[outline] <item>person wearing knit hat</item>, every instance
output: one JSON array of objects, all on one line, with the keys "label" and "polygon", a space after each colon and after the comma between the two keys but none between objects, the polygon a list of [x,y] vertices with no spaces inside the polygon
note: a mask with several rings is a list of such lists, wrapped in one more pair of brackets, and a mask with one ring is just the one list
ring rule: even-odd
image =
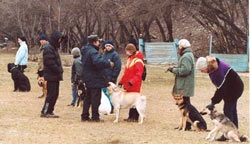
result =
[{"label": "person wearing knit hat", "polygon": [[[137,50],[134,44],[128,43],[125,49],[127,57],[128,56],[125,68],[124,73],[120,80],[118,85],[121,87],[123,86],[124,89],[128,92],[141,92],[142,80],[142,75],[144,71],[144,65],[143,60],[140,55],[137,54]],[[132,108],[131,108],[129,112],[129,116],[127,119],[123,119],[126,121],[131,122],[138,122],[138,119],[139,115],[136,109]]]},{"label": "person wearing knit hat", "polygon": [[[115,84],[117,83],[117,79],[120,73],[121,69],[121,64],[122,66],[121,60],[119,55],[115,50],[113,43],[111,40],[106,40],[108,41],[104,41],[104,45],[105,49],[104,50],[104,54],[102,56],[104,60],[106,60],[114,62],[114,66],[113,69],[107,68],[104,70],[106,75],[106,78],[108,82],[113,82]],[[109,96],[107,88],[102,88],[102,90],[106,95],[110,101],[111,107],[111,113],[113,113],[113,106],[111,102],[110,95]]]},{"label": "person wearing knit hat", "polygon": [[38,80],[43,79],[44,81],[42,84],[43,85],[39,85],[43,88],[42,89],[43,94],[40,96],[37,97],[40,98],[41,98],[47,95],[47,81],[44,80],[43,73],[44,75],[44,73],[43,69],[44,71],[43,58],[43,54],[45,46],[48,46],[49,42],[48,43],[47,38],[45,34],[41,34],[38,39],[41,45],[40,46],[40,52],[38,56],[38,68],[37,72],[38,76]]},{"label": "person wearing knit hat", "polygon": [[205,57],[201,57],[197,59],[196,65],[196,69],[201,70],[207,69],[207,59]]},{"label": "person wearing knit hat", "polygon": [[[174,84],[172,93],[176,94],[180,94],[180,92],[183,92],[184,94],[184,98],[183,96],[184,102],[184,103],[191,104],[190,99],[190,97],[194,96],[195,80],[195,65],[194,56],[191,47],[191,45],[188,40],[184,39],[181,39],[178,44],[178,52],[180,56],[178,64],[176,67],[170,67],[169,66],[168,71],[172,72],[175,76],[175,84]],[[186,130],[191,130],[191,123],[187,122],[186,126]]]},{"label": "person wearing knit hat", "polygon": [[72,49],[71,54],[72,54],[74,59],[71,70],[71,77],[72,93],[72,99],[71,103],[66,106],[75,106],[76,102],[78,96],[77,89],[78,84],[82,82],[83,81],[82,74],[82,67],[83,67],[82,65],[80,53],[80,49],[77,47],[76,47]]},{"label": "person wearing knit hat", "polygon": [[[216,89],[216,90],[212,98],[211,99],[211,103],[206,107],[214,108],[214,105],[220,103],[222,99],[224,101],[224,105],[223,109],[224,113],[235,125],[238,129],[238,126],[237,103],[238,99],[242,94],[244,89],[244,84],[239,75],[226,63],[212,56],[207,56],[206,58],[204,57],[199,57],[196,63],[196,68],[202,72],[202,73],[206,73],[210,76],[211,82],[215,85]],[[218,140],[222,141],[226,140],[226,138],[222,136]]]}]

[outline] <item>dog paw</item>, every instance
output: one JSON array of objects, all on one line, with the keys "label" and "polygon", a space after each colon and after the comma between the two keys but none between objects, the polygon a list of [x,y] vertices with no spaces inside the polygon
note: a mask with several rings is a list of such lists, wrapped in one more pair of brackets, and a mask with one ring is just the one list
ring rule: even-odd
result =
[{"label": "dog paw", "polygon": [[114,120],[113,123],[118,123],[118,120]]},{"label": "dog paw", "polygon": [[208,136],[204,139],[209,140],[210,137]]}]

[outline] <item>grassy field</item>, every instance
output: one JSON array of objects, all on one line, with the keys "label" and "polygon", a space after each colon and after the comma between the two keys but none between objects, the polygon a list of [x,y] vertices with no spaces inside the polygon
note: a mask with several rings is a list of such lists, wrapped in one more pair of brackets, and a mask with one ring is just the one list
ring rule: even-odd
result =
[{"label": "grassy field", "polygon": [[[210,143],[204,139],[208,132],[201,132],[187,131],[183,132],[173,129],[178,126],[180,115],[178,109],[171,95],[172,87],[174,83],[174,76],[170,73],[164,73],[165,67],[148,65],[147,68],[148,72],[147,79],[143,84],[142,90],[142,94],[147,96],[147,103],[146,118],[143,125],[139,125],[136,123],[129,123],[122,121],[128,114],[128,110],[121,110],[120,118],[120,122],[116,124],[113,123],[115,115],[103,116],[100,117],[106,122],[100,123],[81,122],[80,117],[82,110],[75,108],[66,106],[71,100],[70,67],[64,67],[64,80],[60,84],[60,93],[59,98],[55,107],[55,113],[59,115],[60,119],[52,119],[40,118],[40,113],[45,99],[36,98],[42,94],[41,88],[37,86],[36,62],[29,62],[25,74],[29,77],[32,88],[31,92],[12,92],[13,88],[13,82],[10,73],[7,72],[7,62],[14,62],[15,54],[6,54],[0,53],[0,61],[0,144],[31,144],[35,143],[66,144],[76,143],[89,144],[103,144],[107,143],[116,144],[143,144],[147,143],[152,144],[177,144],[182,143],[203,144]],[[213,95],[215,89],[207,75],[197,73],[196,80],[195,96],[190,99],[192,103],[199,111],[210,103],[210,99]],[[248,76],[242,76],[245,86],[244,92],[238,103],[239,129],[241,133],[249,135],[250,128],[249,127],[249,80]],[[71,55],[62,55],[62,62],[67,65],[72,61]],[[211,120],[206,116],[204,117],[208,125],[208,129],[212,130],[213,126]],[[223,101],[217,107],[218,111],[222,112]],[[216,144],[221,142],[213,142]]]}]

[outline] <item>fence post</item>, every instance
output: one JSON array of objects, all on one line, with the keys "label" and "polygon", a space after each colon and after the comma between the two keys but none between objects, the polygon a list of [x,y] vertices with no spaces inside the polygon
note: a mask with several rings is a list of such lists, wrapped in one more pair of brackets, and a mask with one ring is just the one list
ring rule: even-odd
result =
[{"label": "fence post", "polygon": [[210,34],[209,49],[209,55],[213,54],[212,53],[212,34]]}]

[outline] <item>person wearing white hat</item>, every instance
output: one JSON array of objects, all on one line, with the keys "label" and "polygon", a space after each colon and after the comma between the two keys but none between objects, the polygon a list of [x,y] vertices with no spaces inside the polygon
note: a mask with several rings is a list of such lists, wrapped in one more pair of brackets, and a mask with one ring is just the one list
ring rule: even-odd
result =
[{"label": "person wearing white hat", "polygon": [[[178,64],[176,67],[172,67],[168,68],[168,71],[173,72],[171,73],[175,74],[175,83],[173,89],[173,93],[178,94],[181,92],[185,93],[184,94],[184,102],[188,104],[190,104],[190,97],[193,96],[194,96],[195,78],[195,66],[194,57],[192,52],[191,45],[189,41],[185,39],[181,39],[178,44],[178,52],[180,56]],[[186,130],[190,130],[191,129],[191,125],[188,121],[187,123]]]},{"label": "person wearing white hat", "polygon": [[[240,96],[241,96],[244,89],[244,85],[240,77],[228,64],[224,62],[219,60],[219,59],[212,56],[209,56],[205,57],[199,57],[196,63],[196,69],[197,69],[204,73],[208,73],[209,76],[212,82],[216,87],[216,90],[213,97],[211,99],[211,103],[206,107],[214,108],[214,105],[220,103],[221,100],[225,101],[224,102],[224,106],[223,110],[225,115],[238,127],[237,105],[237,101]],[[221,138],[217,140],[226,140],[225,138],[221,137]]]}]

